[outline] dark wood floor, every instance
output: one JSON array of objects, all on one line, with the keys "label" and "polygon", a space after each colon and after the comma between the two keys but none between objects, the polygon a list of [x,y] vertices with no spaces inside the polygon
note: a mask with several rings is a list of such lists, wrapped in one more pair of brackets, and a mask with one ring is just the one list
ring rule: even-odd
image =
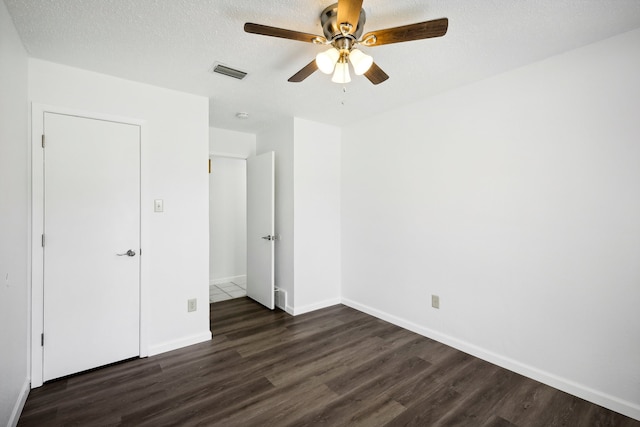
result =
[{"label": "dark wood floor", "polygon": [[558,426],[640,426],[639,422],[549,387],[436,342],[341,305],[294,317],[280,311],[268,311],[245,297],[214,304],[211,309],[214,340],[145,359],[138,359],[52,382],[30,392],[19,426],[93,425],[178,426],[200,425],[211,426]]}]

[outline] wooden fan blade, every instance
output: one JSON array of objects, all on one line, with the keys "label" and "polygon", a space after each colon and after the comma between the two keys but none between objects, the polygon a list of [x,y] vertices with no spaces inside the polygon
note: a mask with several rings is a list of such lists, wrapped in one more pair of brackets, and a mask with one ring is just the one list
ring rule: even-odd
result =
[{"label": "wooden fan blade", "polygon": [[337,13],[337,24],[349,23],[352,27],[350,33],[355,32],[358,25],[359,18],[362,7],[363,0],[338,0]]},{"label": "wooden fan blade", "polygon": [[244,28],[245,32],[250,33],[299,41],[312,43],[317,40],[321,42],[327,41],[324,37],[306,33],[284,29],[252,23],[245,23]]},{"label": "wooden fan blade", "polygon": [[315,72],[318,68],[315,59],[308,64],[295,74],[287,80],[290,82],[301,82]]},{"label": "wooden fan blade", "polygon": [[375,85],[379,84],[387,80],[389,77],[377,64],[373,63],[369,69],[364,75]]},{"label": "wooden fan blade", "polygon": [[[366,34],[362,37],[365,46],[373,46],[410,41],[443,36],[446,34],[448,26],[448,18],[442,18],[440,19],[418,23],[392,28],[374,31]],[[367,42],[368,37],[371,41]],[[372,36],[376,36],[374,40]]]}]

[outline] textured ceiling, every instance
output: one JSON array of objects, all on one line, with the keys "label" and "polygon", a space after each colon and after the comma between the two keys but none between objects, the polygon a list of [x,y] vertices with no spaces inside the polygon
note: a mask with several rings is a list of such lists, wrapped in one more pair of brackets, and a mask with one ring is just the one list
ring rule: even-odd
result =
[{"label": "textured ceiling", "polygon": [[[310,61],[323,48],[311,44],[244,33],[243,23],[252,22],[322,35],[318,14],[333,1],[307,0],[4,0],[27,50],[34,57],[164,87],[210,97],[210,122],[212,126],[254,133],[274,119],[284,116],[295,116],[331,124],[340,125],[578,47],[640,27],[640,0],[492,0],[480,1],[458,0],[365,0],[363,6],[367,14],[365,32],[443,17],[449,17],[449,30],[445,37],[364,49],[391,78],[375,87],[364,77],[355,77],[345,88],[330,81],[330,76],[317,72],[302,83],[288,83],[287,79]],[[250,73],[241,81],[209,73],[213,63],[221,63]],[[251,115],[247,120],[236,119],[235,112],[246,111]]]}]

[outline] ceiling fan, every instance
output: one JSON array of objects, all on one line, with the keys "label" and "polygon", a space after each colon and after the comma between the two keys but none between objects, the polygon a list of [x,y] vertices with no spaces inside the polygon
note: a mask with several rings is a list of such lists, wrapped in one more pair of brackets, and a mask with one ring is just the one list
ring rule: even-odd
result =
[{"label": "ceiling fan", "polygon": [[365,12],[362,8],[363,0],[338,0],[338,2],[324,9],[320,16],[324,37],[296,31],[247,22],[244,26],[244,32],[312,43],[320,45],[331,45],[331,48],[318,54],[316,58],[287,80],[291,82],[301,82],[319,69],[326,74],[333,74],[332,81],[343,84],[351,81],[348,62],[351,62],[356,75],[364,75],[375,85],[386,81],[389,77],[381,68],[374,63],[372,57],[357,49],[358,45],[373,47],[382,45],[445,36],[448,26],[448,18],[443,18],[370,32],[362,35],[366,17]]}]

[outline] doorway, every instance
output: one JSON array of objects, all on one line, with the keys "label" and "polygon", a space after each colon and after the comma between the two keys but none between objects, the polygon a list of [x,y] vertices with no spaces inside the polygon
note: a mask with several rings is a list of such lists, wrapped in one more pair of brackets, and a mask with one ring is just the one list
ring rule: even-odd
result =
[{"label": "doorway", "polygon": [[243,159],[213,156],[210,160],[211,164],[210,189],[210,284],[210,302],[214,303],[246,295],[273,310],[275,306],[275,290],[274,283],[275,275],[274,252],[275,234],[275,152],[269,152]]},{"label": "doorway", "polygon": [[235,298],[246,296],[247,252],[247,201],[246,159],[222,156],[211,156],[210,193],[210,264],[210,302],[213,303]]}]

